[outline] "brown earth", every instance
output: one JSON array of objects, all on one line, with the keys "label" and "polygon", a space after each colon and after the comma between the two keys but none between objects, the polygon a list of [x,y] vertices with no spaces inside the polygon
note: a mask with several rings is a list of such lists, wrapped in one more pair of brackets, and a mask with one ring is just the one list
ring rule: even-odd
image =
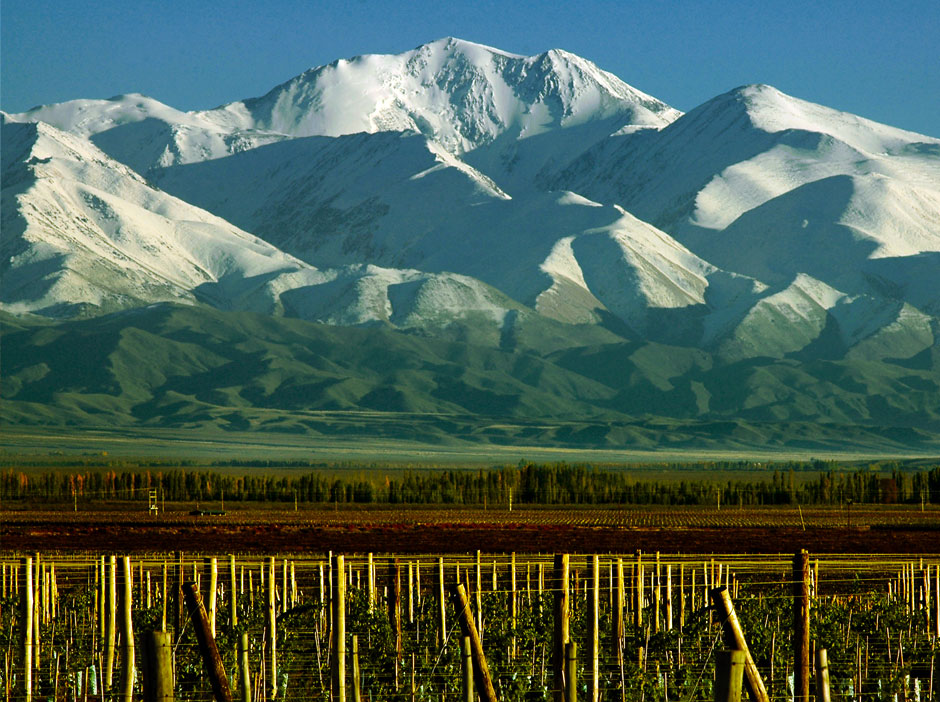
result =
[{"label": "brown earth", "polygon": [[192,515],[188,506],[173,505],[166,513],[151,516],[138,503],[99,506],[93,511],[72,512],[72,505],[0,511],[0,552],[85,552],[156,553],[178,551],[209,553],[402,553],[535,552],[628,553],[637,550],[676,553],[791,553],[802,548],[817,553],[862,553],[935,554],[940,552],[940,508],[854,506],[850,514],[844,509],[749,508],[736,509],[652,507],[610,508],[537,508],[502,510],[439,508],[305,509],[294,511],[238,505],[221,515]]}]

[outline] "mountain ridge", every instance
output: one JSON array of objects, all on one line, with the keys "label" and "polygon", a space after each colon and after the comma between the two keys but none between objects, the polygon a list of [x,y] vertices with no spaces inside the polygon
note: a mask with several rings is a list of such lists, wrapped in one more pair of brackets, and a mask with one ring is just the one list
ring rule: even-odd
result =
[{"label": "mountain ridge", "polygon": [[[7,313],[47,315],[58,326],[154,304],[181,303],[208,322],[219,314],[259,313],[342,327],[370,328],[464,346],[466,358],[491,353],[542,357],[532,390],[520,391],[515,379],[489,394],[482,375],[457,385],[389,379],[383,386],[343,395],[346,407],[375,407],[382,396],[401,411],[476,397],[476,412],[493,406],[534,416],[573,400],[563,388],[583,388],[578,410],[617,421],[640,414],[714,420],[852,422],[933,429],[936,363],[905,377],[899,365],[934,356],[940,339],[940,259],[940,141],[804,101],[762,84],[737,87],[683,114],[575,55],[558,49],[527,57],[448,37],[399,54],[368,54],[309,69],[258,97],[185,113],[134,92],[107,100],[78,100],[3,117],[3,229],[0,302]],[[657,372],[639,372],[620,348],[667,355],[662,365],[708,359],[685,369],[677,386]],[[632,385],[586,375],[557,365],[576,358],[619,359]],[[189,377],[184,360],[193,349],[177,349],[156,361],[165,377]],[[18,370],[21,387],[38,387]],[[223,408],[221,390],[209,404]]]}]

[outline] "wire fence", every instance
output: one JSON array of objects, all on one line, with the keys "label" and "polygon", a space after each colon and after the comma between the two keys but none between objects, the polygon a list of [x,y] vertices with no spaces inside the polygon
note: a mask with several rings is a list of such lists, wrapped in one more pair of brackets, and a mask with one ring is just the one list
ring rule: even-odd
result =
[{"label": "wire fence", "polygon": [[[187,609],[178,596],[181,583],[195,581],[205,603],[222,663],[234,691],[246,683],[236,654],[241,633],[249,634],[247,687],[252,700],[330,700],[333,636],[332,587],[340,577],[346,585],[345,616],[348,700],[462,700],[461,637],[455,605],[446,592],[453,583],[464,583],[499,700],[548,700],[555,694],[553,638],[560,592],[551,555],[473,554],[347,555],[342,573],[335,572],[329,554],[265,557],[173,553],[137,558],[130,563],[132,639],[135,643],[134,696],[141,698],[142,634],[165,629],[171,637],[175,696],[178,700],[211,700],[212,692]],[[721,625],[709,603],[709,590],[727,586],[752,655],[771,700],[794,699],[793,562],[789,556],[605,554],[598,557],[599,575],[595,582],[593,555],[571,554],[567,590],[569,639],[578,643],[578,699],[618,700],[713,700],[715,652],[724,648]],[[845,555],[810,558],[811,645],[828,651],[833,700],[938,699],[940,556]],[[31,700],[118,700],[129,657],[121,622],[123,577],[111,556],[30,555],[3,560],[0,629],[2,700],[27,700],[25,663],[29,660]],[[357,640],[358,699],[352,681],[352,636]],[[595,593],[597,597],[597,679],[593,651]],[[275,626],[268,621],[267,601],[274,594]]]}]

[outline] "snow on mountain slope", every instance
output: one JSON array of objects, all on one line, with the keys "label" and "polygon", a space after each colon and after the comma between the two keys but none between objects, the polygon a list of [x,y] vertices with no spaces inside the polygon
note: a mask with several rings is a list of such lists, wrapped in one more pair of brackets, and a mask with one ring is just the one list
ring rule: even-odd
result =
[{"label": "snow on mountain slope", "polygon": [[868,295],[849,296],[807,275],[800,274],[785,288],[762,298],[720,343],[719,352],[725,360],[733,361],[755,357],[782,357],[792,354],[808,357],[839,358],[846,356],[878,361],[887,357],[909,357],[933,345],[936,341],[930,317],[909,305]]},{"label": "snow on mountain slope", "polygon": [[542,186],[573,189],[599,201],[620,203],[640,217],[681,238],[686,230],[698,227],[721,230],[742,213],[808,182],[835,175],[866,175],[877,173],[919,186],[937,188],[940,181],[940,140],[889,127],[787,96],[768,86],[747,86],[716,97],[677,119],[662,130],[614,135],[577,158],[553,176],[544,173]]},{"label": "snow on mountain slope", "polygon": [[421,133],[456,156],[508,133],[512,139],[525,139],[554,129],[575,127],[595,121],[613,120],[608,133],[624,126],[661,128],[680,114],[662,102],[635,89],[586,60],[564,51],[553,50],[528,58],[453,38],[445,38],[397,55],[365,55],[308,70],[258,98],[247,99],[209,110],[182,112],[140,94],[121,95],[107,100],[78,100],[36,108],[10,117],[17,121],[43,121],[65,131],[90,138],[108,154],[145,175],[153,168],[212,159],[290,137],[331,136],[388,131]]},{"label": "snow on mountain slope", "polygon": [[44,122],[69,133],[88,138],[111,157],[143,174],[156,167],[216,158],[284,139],[284,135],[265,133],[250,129],[237,129],[212,119],[213,113],[182,112],[151,98],[138,94],[127,94],[104,100],[80,99],[58,104],[38,107],[23,113],[7,116],[13,122]]},{"label": "snow on mountain slope", "polygon": [[[805,273],[853,294],[872,291],[864,283],[878,258],[902,259],[940,250],[940,141],[789,97],[768,86],[747,86],[718,97],[693,110],[661,130],[609,137],[551,177],[543,176],[542,186],[571,188],[601,202],[619,202],[637,216],[662,228],[713,265],[778,285]],[[896,261],[891,266],[893,282],[903,278],[904,264]]]},{"label": "snow on mountain slope", "polygon": [[4,308],[15,313],[31,312],[56,316],[101,312],[161,301],[202,302],[221,308],[290,315],[333,324],[388,323],[401,328],[435,333],[466,320],[489,329],[497,343],[508,311],[520,312],[521,306],[477,280],[464,276],[356,265],[325,271],[312,267],[219,218],[152,187],[132,170],[114,161],[84,139],[60,131],[43,123],[3,122],[3,186],[2,299]]},{"label": "snow on mountain slope", "polygon": [[479,278],[519,301],[557,319],[570,322],[597,322],[599,310],[606,309],[637,330],[649,328],[646,308],[669,309],[704,304],[709,275],[719,272],[663,233],[616,208],[603,206],[572,193],[529,194],[521,200],[509,199],[465,164],[457,164],[418,135],[382,133],[331,138],[313,137],[265,147],[224,159],[168,169],[158,176],[161,186],[261,236],[313,265],[329,267],[364,262],[385,267],[415,268],[436,273],[454,272]]},{"label": "snow on mountain slope", "polygon": [[459,154],[491,141],[506,131],[522,139],[548,130],[616,116],[625,124],[661,127],[679,115],[675,110],[630,86],[586,60],[558,49],[528,58],[457,39],[445,38],[397,55],[365,55],[314,68],[281,85],[264,96],[227,105],[207,115],[242,129],[259,129],[297,136],[338,136],[359,132],[416,131],[443,145],[450,152]]}]

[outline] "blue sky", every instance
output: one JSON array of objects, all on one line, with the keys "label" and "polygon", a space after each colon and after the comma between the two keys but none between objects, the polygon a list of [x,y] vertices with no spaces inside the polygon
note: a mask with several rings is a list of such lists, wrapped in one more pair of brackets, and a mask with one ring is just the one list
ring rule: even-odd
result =
[{"label": "blue sky", "polygon": [[139,91],[180,109],[201,109],[263,93],[309,67],[364,53],[397,53],[448,34],[528,56],[559,47],[588,58],[638,88],[684,111],[743,83],[770,83],[786,93],[893,125],[940,137],[940,1],[911,0],[901,3],[831,0],[777,2],[710,0],[692,2],[580,0],[576,3],[477,0],[473,2],[286,0],[251,2],[244,0],[3,0],[0,6],[0,108],[13,113],[36,105],[83,97],[104,97]]}]

